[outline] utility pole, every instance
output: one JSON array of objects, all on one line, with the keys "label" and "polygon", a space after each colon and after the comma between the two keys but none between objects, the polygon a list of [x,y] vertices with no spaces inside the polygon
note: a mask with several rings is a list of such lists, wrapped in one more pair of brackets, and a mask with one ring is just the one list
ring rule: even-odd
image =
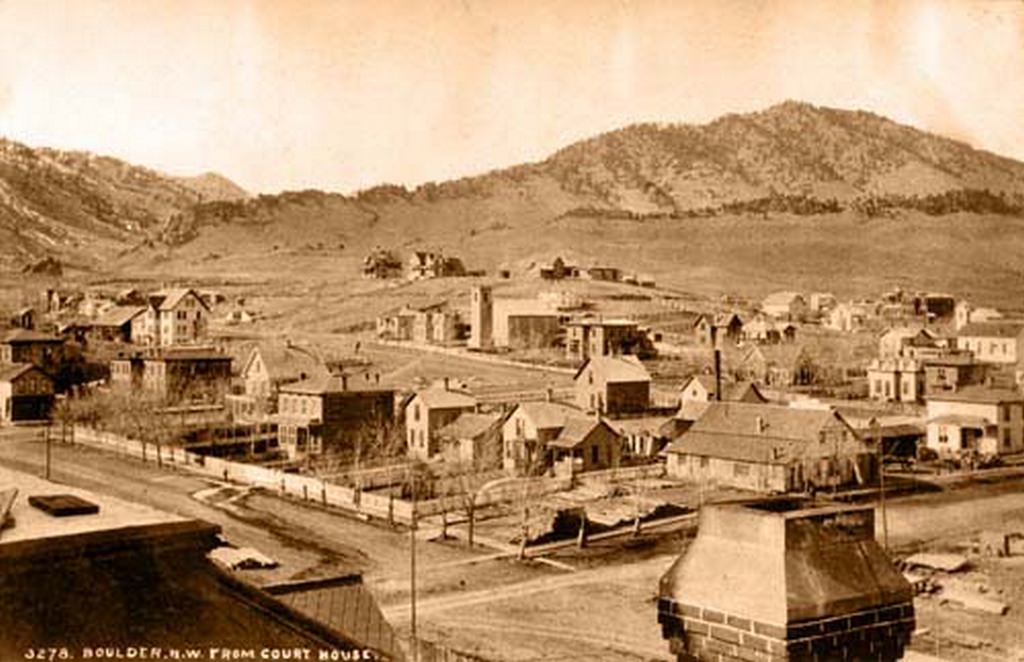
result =
[{"label": "utility pole", "polygon": [[872,426],[874,438],[878,452],[879,489],[880,507],[882,520],[883,542],[883,549],[888,552],[888,538],[887,517],[885,495],[885,485],[884,454],[883,444],[880,431],[880,426],[877,419]]},{"label": "utility pole", "polygon": [[45,437],[45,479],[50,481],[51,471],[51,428],[48,422],[44,430]]},{"label": "utility pole", "polygon": [[410,466],[412,501],[410,535],[410,592],[411,650],[413,662],[418,662],[418,650],[416,614],[416,544],[417,510],[416,475],[416,466]]}]

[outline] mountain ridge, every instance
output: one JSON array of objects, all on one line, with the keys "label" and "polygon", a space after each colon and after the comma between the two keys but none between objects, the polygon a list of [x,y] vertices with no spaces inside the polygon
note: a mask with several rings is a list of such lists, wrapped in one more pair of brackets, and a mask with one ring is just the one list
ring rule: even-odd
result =
[{"label": "mountain ridge", "polygon": [[569,144],[542,160],[443,182],[427,182],[411,188],[386,183],[349,194],[310,190],[248,196],[225,177],[209,173],[192,178],[173,178],[107,157],[22,147],[43,164],[36,168],[11,165],[4,142],[0,142],[0,240],[15,218],[22,243],[19,254],[21,261],[80,247],[88,234],[120,256],[155,250],[203,253],[334,247],[363,248],[370,244],[443,245],[502,230],[535,231],[568,215],[644,218],[688,218],[722,214],[772,213],[827,214],[846,210],[869,216],[910,208],[932,215],[965,212],[1019,215],[1024,207],[1024,163],[863,111],[821,107],[789,100],[754,113],[729,113],[704,124],[636,123]]}]

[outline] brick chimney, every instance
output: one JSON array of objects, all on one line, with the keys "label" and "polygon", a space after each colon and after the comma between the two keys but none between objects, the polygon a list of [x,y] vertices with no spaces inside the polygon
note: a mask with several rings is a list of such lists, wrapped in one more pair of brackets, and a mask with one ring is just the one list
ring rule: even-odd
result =
[{"label": "brick chimney", "polygon": [[702,508],[697,538],[659,581],[658,619],[673,654],[680,660],[701,661],[732,659],[772,661],[816,660],[893,662],[900,659],[914,629],[913,590],[874,539],[874,511],[872,506],[817,506],[805,499],[784,497],[771,499],[708,505]]}]

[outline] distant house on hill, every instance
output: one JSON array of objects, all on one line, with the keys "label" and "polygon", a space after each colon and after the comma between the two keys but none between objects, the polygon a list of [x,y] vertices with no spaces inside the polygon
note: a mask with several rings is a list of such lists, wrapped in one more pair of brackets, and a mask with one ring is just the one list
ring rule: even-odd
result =
[{"label": "distant house on hill", "polygon": [[13,327],[29,330],[35,329],[37,315],[35,309],[31,307],[24,307],[15,311],[10,321]]},{"label": "distant house on hill", "polygon": [[464,325],[458,313],[450,308],[446,301],[414,306],[407,305],[397,310],[386,313],[378,317],[376,323],[377,337],[387,340],[408,341],[424,344],[446,345],[454,342],[463,336]]},{"label": "distant house on hill", "polygon": [[954,314],[955,324],[956,331],[959,331],[968,324],[973,323],[995,322],[1000,320],[1004,317],[997,309],[993,308],[976,307],[969,302],[963,300],[957,303]]},{"label": "distant house on hill", "polygon": [[365,278],[384,279],[393,278],[400,276],[402,272],[402,262],[389,250],[384,249],[378,246],[372,251],[364,257],[362,268],[362,276]]},{"label": "distant house on hill", "polygon": [[875,453],[842,416],[833,410],[799,409],[779,405],[726,402],[710,402],[705,412],[690,429],[667,448],[667,469],[668,475],[707,484],[764,492],[800,492],[805,490],[868,484],[876,478]]},{"label": "distant house on hill", "polygon": [[894,327],[887,330],[879,339],[879,358],[886,359],[901,357],[906,354],[905,349],[911,346],[937,346],[936,341],[937,335],[925,328],[919,327]]},{"label": "distant house on hill", "polygon": [[409,258],[407,266],[407,277],[411,280],[416,280],[449,277],[466,276],[465,266],[459,258],[446,256],[440,252],[415,251]]},{"label": "distant house on hill", "polygon": [[805,298],[799,292],[783,291],[771,294],[762,301],[761,309],[764,314],[776,319],[795,321],[803,320],[807,315],[809,309]]},{"label": "distant house on hill", "polygon": [[865,328],[875,315],[871,306],[866,303],[844,302],[835,306],[827,315],[825,326],[838,332],[855,332]]},{"label": "distant house on hill", "polygon": [[742,338],[748,342],[760,344],[774,344],[795,342],[796,336],[796,327],[789,322],[781,323],[762,317],[747,324],[742,330]]}]

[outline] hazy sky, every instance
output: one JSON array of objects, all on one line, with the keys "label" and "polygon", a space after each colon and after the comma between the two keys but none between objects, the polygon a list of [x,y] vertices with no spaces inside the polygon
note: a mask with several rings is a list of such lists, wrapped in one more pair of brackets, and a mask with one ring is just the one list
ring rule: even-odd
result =
[{"label": "hazy sky", "polygon": [[575,0],[433,1],[85,0],[0,0],[0,134],[32,145],[92,150],[179,175],[215,169],[255,192],[312,187],[348,191],[383,182],[412,184],[464,175],[544,157],[572,141],[637,121],[704,122],[726,112],[758,110],[790,97],[830,106],[867,109],[1024,160],[1024,4],[1021,0],[747,1],[684,2]]}]

